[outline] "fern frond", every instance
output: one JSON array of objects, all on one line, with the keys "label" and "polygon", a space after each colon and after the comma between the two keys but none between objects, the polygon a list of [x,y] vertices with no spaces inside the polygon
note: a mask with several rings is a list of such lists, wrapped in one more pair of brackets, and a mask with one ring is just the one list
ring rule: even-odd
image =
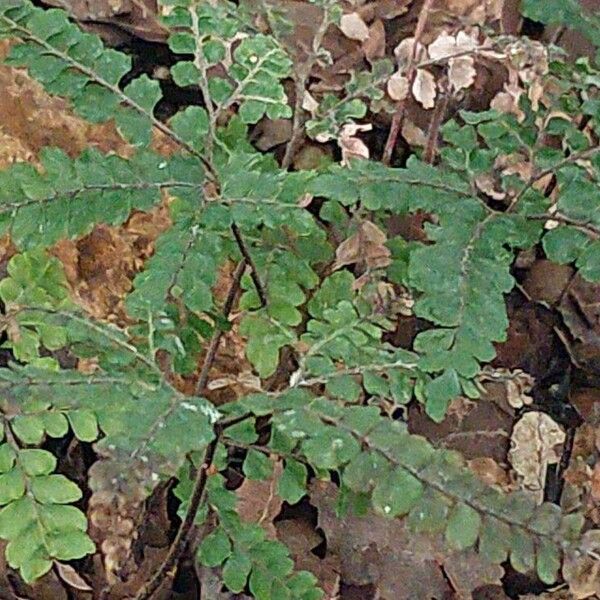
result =
[{"label": "fern frond", "polygon": [[[265,530],[258,524],[244,523],[237,514],[237,500],[235,494],[225,488],[225,481],[220,475],[211,478],[207,488],[207,506],[215,513],[219,520],[219,526],[204,538],[198,549],[198,558],[203,565],[210,567],[223,566],[223,581],[231,592],[241,593],[247,585],[256,600],[271,600],[275,597],[290,600],[318,600],[323,597],[323,592],[317,586],[317,581],[314,575],[305,571],[294,571],[294,564],[285,545],[280,542],[267,539]],[[175,493],[185,502],[189,493],[189,482],[183,477]]]},{"label": "fern frond", "polygon": [[562,224],[546,233],[541,241],[549,259],[561,264],[574,262],[582,276],[591,281],[600,281],[600,197],[597,172],[594,180],[581,166],[569,165],[559,171],[557,176],[559,192],[556,214],[547,215],[548,221],[555,217]]},{"label": "fern frond", "polygon": [[563,548],[577,538],[582,522],[581,515],[563,516],[557,506],[549,504],[536,505],[535,500],[524,493],[502,494],[479,481],[458,453],[435,449],[423,438],[409,434],[404,423],[381,419],[378,408],[337,405],[322,398],[313,397],[310,392],[297,389],[282,394],[249,396],[242,401],[243,406],[259,415],[273,411],[273,434],[269,447],[274,453],[293,454],[306,461],[318,470],[334,470],[341,474],[342,490],[358,499],[368,496],[376,512],[389,517],[405,516],[410,526],[418,532],[444,533],[448,544],[455,549],[466,549],[476,544],[481,555],[489,562],[500,563],[509,558],[517,571],[526,572],[535,566],[541,579],[546,582],[555,581]]},{"label": "fern frond", "polygon": [[78,114],[91,122],[103,122],[113,118],[123,136],[133,144],[139,146],[147,146],[151,138],[151,128],[154,126],[189,150],[196,152],[181,140],[153,115],[153,110],[162,96],[159,83],[144,75],[133,80],[122,91],[118,85],[123,76],[131,70],[131,60],[127,55],[111,49],[106,49],[98,36],[86,33],[69,21],[65,12],[59,9],[44,10],[36,7],[28,0],[12,0],[0,7],[0,36],[18,38],[22,42],[12,47],[6,63],[17,66],[27,67],[32,77],[39,81],[49,93],[70,99],[74,109]]},{"label": "fern frond", "polygon": [[[39,246],[49,246],[60,239],[67,239],[87,234],[95,224],[103,222],[113,225],[122,224],[134,210],[149,210],[160,201],[162,188],[187,185],[199,190],[202,185],[188,176],[183,182],[169,181],[169,170],[167,161],[163,157],[150,153],[140,152],[127,159],[112,155],[104,155],[94,150],[86,150],[77,159],[71,159],[60,150],[47,148],[40,154],[41,170],[21,162],[0,173],[0,232],[10,234],[13,241],[23,250]],[[202,169],[198,163],[195,168]]]}]

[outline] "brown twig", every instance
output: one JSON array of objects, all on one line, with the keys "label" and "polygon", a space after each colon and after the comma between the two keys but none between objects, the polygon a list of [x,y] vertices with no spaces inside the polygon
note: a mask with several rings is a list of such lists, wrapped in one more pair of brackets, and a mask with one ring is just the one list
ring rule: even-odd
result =
[{"label": "brown twig", "polygon": [[448,93],[444,93],[441,99],[436,104],[429,129],[427,142],[423,157],[424,162],[428,164],[433,164],[437,153],[439,131],[447,110],[450,94]]},{"label": "brown twig", "polygon": [[231,229],[239,249],[243,257],[250,268],[250,274],[260,300],[261,304],[263,307],[267,305],[267,297],[266,292],[261,280],[256,266],[251,256],[248,248],[236,223],[232,223]]},{"label": "brown twig", "polygon": [[[419,14],[414,35],[414,40],[411,59],[407,71],[407,77],[409,84],[409,89],[412,89],[417,70],[415,63],[418,45],[426,24],[431,8],[433,4],[433,0],[425,0]],[[406,104],[406,98],[400,102],[396,111],[393,116],[387,140],[385,146],[382,159],[383,164],[388,165],[391,163],[392,155],[395,148],[398,136],[401,130],[405,112]]]},{"label": "brown twig", "polygon": [[199,467],[187,511],[169,551],[165,559],[150,581],[137,592],[134,600],[149,600],[162,586],[166,579],[173,576],[180,558],[184,551],[199,508],[203,500],[209,471],[212,465],[217,447],[222,433],[221,427],[217,424],[214,429],[214,437],[206,449],[203,462]]},{"label": "brown twig", "polygon": [[[196,388],[197,395],[202,395],[205,389],[208,379],[209,372],[213,364],[216,355],[223,331],[218,327],[214,332],[209,344],[205,359],[202,366]],[[233,307],[243,274],[247,265],[247,261],[243,258],[237,265],[233,275],[233,279],[231,284],[224,304],[222,313],[225,318],[228,317]]]}]

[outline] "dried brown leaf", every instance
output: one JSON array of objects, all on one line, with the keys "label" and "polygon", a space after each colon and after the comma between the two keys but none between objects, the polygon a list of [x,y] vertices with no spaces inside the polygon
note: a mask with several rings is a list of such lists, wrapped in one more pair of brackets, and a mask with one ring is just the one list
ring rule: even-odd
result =
[{"label": "dried brown leaf", "polygon": [[425,147],[427,143],[428,138],[425,132],[415,124],[412,120],[405,118],[403,121],[401,133],[406,142],[412,146],[421,147]]},{"label": "dried brown leaf", "polygon": [[465,89],[470,87],[473,85],[477,73],[474,67],[474,59],[470,56],[463,57],[449,59],[448,80],[452,88],[457,91],[461,89]]},{"label": "dried brown leaf", "polygon": [[385,54],[385,44],[386,46],[385,29],[382,20],[378,19],[369,27],[368,34],[368,38],[363,43],[363,49],[366,59],[371,62],[383,57]]},{"label": "dried brown leaf", "polygon": [[375,268],[384,267],[390,264],[391,260],[391,252],[385,245],[387,238],[383,231],[370,221],[362,221],[355,233],[340,244],[336,251],[336,259],[333,269],[338,269],[344,266],[357,263],[363,263],[369,268]]},{"label": "dried brown leaf", "polygon": [[59,577],[70,587],[80,591],[89,592],[93,591],[92,587],[83,579],[71,565],[64,564],[56,561],[54,564]]},{"label": "dried brown leaf", "polygon": [[409,90],[409,80],[402,72],[398,71],[389,78],[387,85],[387,93],[394,101],[402,101],[408,96]]},{"label": "dried brown leaf", "polygon": [[394,54],[400,70],[406,71],[410,63],[414,60],[417,64],[427,57],[427,52],[425,47],[418,41],[415,49],[415,37],[410,37],[402,40],[394,49]]},{"label": "dried brown leaf", "polygon": [[363,42],[369,38],[369,28],[358,13],[354,12],[352,13],[343,15],[340,20],[340,28],[344,35],[350,39]]},{"label": "dried brown leaf", "polygon": [[469,598],[472,590],[487,583],[496,584],[503,573],[502,567],[485,565],[474,550],[463,552],[453,552],[448,550],[441,535],[435,536],[415,533],[409,530],[405,520],[381,517],[370,512],[365,516],[346,515],[341,519],[336,516],[336,488],[331,482],[315,481],[311,487],[311,501],[319,510],[319,525],[325,533],[328,552],[339,558],[341,579],[347,585],[365,586],[373,585],[379,595],[375,597],[397,600],[408,600],[453,597],[449,578],[456,587],[455,591],[460,598]]},{"label": "dried brown leaf", "polygon": [[531,411],[524,414],[514,426],[511,437],[511,449],[509,453],[509,459],[513,468],[518,475],[521,486],[525,490],[531,491],[538,501],[542,501],[548,465],[557,463],[560,457],[557,447],[565,441],[565,432],[548,414],[538,411]]},{"label": "dried brown leaf", "polygon": [[573,600],[581,600],[600,595],[600,530],[588,530],[583,536],[576,549],[566,553],[562,571],[564,579],[568,584]]},{"label": "dried brown leaf", "polygon": [[280,511],[283,501],[276,491],[277,483],[283,470],[282,461],[274,461],[273,473],[268,479],[259,481],[247,479],[236,491],[238,499],[238,513],[242,521],[259,524],[265,529],[268,537],[273,540],[277,539],[277,533],[273,521]]},{"label": "dried brown leaf", "polygon": [[412,92],[416,100],[426,109],[431,109],[435,105],[436,89],[436,84],[434,76],[430,72],[425,69],[417,69],[412,87]]},{"label": "dried brown leaf", "polygon": [[503,468],[491,457],[479,457],[466,462],[471,469],[478,477],[482,481],[486,484],[500,489],[504,491],[510,491],[511,487],[511,482],[507,471]]}]

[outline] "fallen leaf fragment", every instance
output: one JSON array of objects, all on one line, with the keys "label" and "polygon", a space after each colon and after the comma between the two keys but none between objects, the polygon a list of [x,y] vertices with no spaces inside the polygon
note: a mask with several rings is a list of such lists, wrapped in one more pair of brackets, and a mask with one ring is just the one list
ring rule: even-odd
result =
[{"label": "fallen leaf fragment", "polygon": [[409,90],[409,80],[402,72],[398,71],[389,78],[387,85],[387,90],[388,94],[393,100],[398,101],[404,100],[408,96]]},{"label": "fallen leaf fragment", "polygon": [[524,414],[514,427],[512,432],[509,459],[520,480],[523,489],[531,491],[541,503],[542,502],[547,469],[549,464],[554,464],[559,461],[560,455],[556,447],[565,442],[565,432],[548,414],[538,411],[531,411]]},{"label": "fallen leaf fragment", "polygon": [[414,81],[412,87],[412,92],[416,100],[426,109],[431,109],[435,105],[436,89],[436,84],[434,76],[428,71],[424,69],[417,69]]},{"label": "fallen leaf fragment", "polygon": [[600,530],[596,529],[587,531],[583,536],[577,548],[566,553],[562,571],[564,579],[568,584],[573,600],[581,600],[600,595]]},{"label": "fallen leaf fragment", "polygon": [[391,260],[391,252],[385,245],[387,238],[383,231],[370,221],[363,221],[360,225],[355,233],[344,241],[337,249],[334,270],[338,269],[344,266],[357,263],[363,263],[370,268],[375,268],[384,267],[390,264]]},{"label": "fallen leaf fragment", "polygon": [[367,39],[363,43],[363,50],[368,61],[372,62],[377,59],[382,58],[385,54],[385,29],[382,20],[377,20],[369,27]]},{"label": "fallen leaf fragment", "polygon": [[342,165],[348,166],[350,159],[368,159],[370,155],[368,146],[361,140],[354,136],[361,131],[369,131],[373,128],[371,124],[347,124],[342,127],[338,143],[342,151]]},{"label": "fallen leaf fragment", "polygon": [[328,554],[338,558],[341,578],[345,585],[365,586],[372,585],[377,593],[373,595],[354,596],[362,599],[373,598],[400,600],[408,600],[436,598],[470,598],[472,590],[484,584],[498,584],[503,571],[500,566],[486,564],[474,550],[458,552],[448,550],[442,535],[420,534],[409,530],[405,519],[389,519],[370,512],[363,516],[348,514],[340,519],[336,513],[337,490],[331,482],[315,481],[311,486],[311,501],[319,510],[318,523],[326,537]]},{"label": "fallen leaf fragment", "polygon": [[448,77],[451,87],[455,90],[465,89],[473,85],[477,73],[474,67],[474,60],[470,55],[458,58],[452,58],[449,62]]},{"label": "fallen leaf fragment", "polygon": [[418,63],[425,59],[427,56],[426,48],[418,41],[415,49],[415,37],[404,38],[395,48],[394,52],[398,65],[401,70],[406,71],[409,65],[414,62]]},{"label": "fallen leaf fragment", "polygon": [[340,28],[344,35],[350,39],[356,40],[362,42],[368,39],[369,35],[369,28],[358,13],[354,12],[342,16],[340,22]]},{"label": "fallen leaf fragment", "polygon": [[87,592],[93,592],[93,589],[88,584],[77,572],[72,566],[55,561],[54,565],[60,578],[69,586],[77,590]]},{"label": "fallen leaf fragment", "polygon": [[265,480],[254,480],[246,479],[242,485],[235,491],[238,498],[238,513],[243,522],[260,524],[265,530],[269,539],[277,539],[277,534],[273,521],[280,511],[283,501],[276,491],[277,483],[281,475],[283,468],[281,461],[276,461],[271,476]]}]

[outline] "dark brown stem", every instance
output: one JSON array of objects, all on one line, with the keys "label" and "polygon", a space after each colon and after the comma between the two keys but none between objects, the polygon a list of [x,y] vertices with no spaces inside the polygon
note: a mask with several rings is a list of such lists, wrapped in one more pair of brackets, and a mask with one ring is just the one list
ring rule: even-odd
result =
[{"label": "dark brown stem", "polygon": [[265,289],[262,283],[255,264],[251,256],[248,248],[237,225],[234,222],[231,226],[232,231],[239,249],[243,257],[250,268],[251,269],[250,274],[260,300],[261,304],[263,307],[267,305],[267,298]]},{"label": "dark brown stem", "polygon": [[217,424],[214,431],[214,438],[209,444],[206,449],[203,462],[197,473],[187,512],[168,553],[165,559],[150,581],[137,592],[134,600],[149,600],[162,586],[167,579],[173,576],[180,558],[184,551],[199,508],[203,500],[208,476],[222,432],[221,428]]},{"label": "dark brown stem", "polygon": [[442,123],[446,113],[450,97],[449,93],[445,93],[435,107],[433,117],[429,129],[427,143],[423,157],[424,162],[428,164],[433,164],[437,153],[437,147],[439,132]]},{"label": "dark brown stem", "polygon": [[[214,361],[223,331],[217,327],[214,332],[209,344],[208,350],[202,366],[196,388],[197,395],[202,395],[207,384],[209,373]],[[243,258],[237,265],[233,275],[233,279],[228,292],[223,308],[223,315],[226,319],[232,310],[235,299],[240,286],[241,279],[247,265],[247,261]]]},{"label": "dark brown stem", "polygon": [[[149,600],[154,593],[160,589],[166,579],[172,576],[181,556],[184,551],[199,508],[202,502],[208,476],[208,472],[212,464],[217,447],[224,428],[224,423],[217,423],[214,427],[214,438],[206,448],[204,459],[197,473],[187,512],[167,555],[160,567],[149,582],[142,587],[135,596],[135,600]],[[198,394],[203,391],[207,383],[208,375],[215,358],[222,333],[222,329],[215,329],[202,367],[197,386]],[[222,311],[224,318],[228,317],[233,307],[239,289],[242,276],[247,265],[246,260],[242,259],[238,264],[235,270]],[[249,416],[243,415],[237,419],[243,420]],[[226,425],[230,426],[237,421],[232,421]]]},{"label": "dark brown stem", "polygon": [[[409,84],[409,90],[411,90],[415,79],[417,69],[415,64],[417,49],[427,21],[431,8],[433,4],[433,0],[425,0],[420,11],[415,30],[414,38],[414,42],[411,59],[407,71],[407,77]],[[398,105],[398,108],[393,116],[392,121],[382,157],[382,163],[389,166],[396,145],[398,136],[401,130],[404,117],[407,99],[403,99]]]},{"label": "dark brown stem", "polygon": [[574,219],[560,213],[546,213],[542,214],[525,215],[527,219],[549,221],[556,221],[563,224],[572,226],[594,239],[600,239],[600,228],[589,222]]}]

